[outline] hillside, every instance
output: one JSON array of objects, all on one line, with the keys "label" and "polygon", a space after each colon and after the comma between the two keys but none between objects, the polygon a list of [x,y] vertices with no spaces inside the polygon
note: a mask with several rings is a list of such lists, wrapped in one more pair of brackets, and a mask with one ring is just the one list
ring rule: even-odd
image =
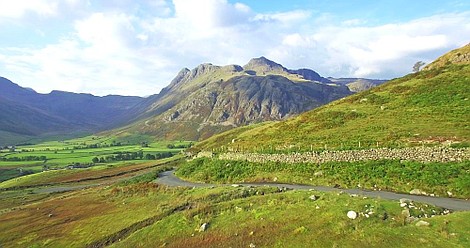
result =
[{"label": "hillside", "polygon": [[470,114],[469,91],[470,65],[468,61],[452,58],[468,58],[470,44],[460,49],[455,50],[441,57],[427,67],[423,71],[393,80],[374,88],[331,103],[288,120],[232,130],[204,141],[197,145],[199,149],[211,149],[223,147],[250,150],[272,149],[283,150],[289,149],[302,150],[309,150],[313,148],[354,149],[367,147],[386,146],[399,147],[411,145],[440,144],[460,144],[460,146],[468,146],[470,139],[470,131],[469,118]]},{"label": "hillside", "polygon": [[111,96],[99,97],[88,94],[81,94],[57,91],[53,91],[48,94],[40,94],[30,89],[23,88],[5,78],[0,78],[0,131],[2,134],[0,137],[0,145],[13,145],[18,143],[27,142],[31,139],[38,138],[66,135],[77,135],[99,131],[124,124],[140,112],[132,108],[145,99],[138,97]]},{"label": "hillside", "polygon": [[243,67],[237,65],[219,66],[208,64],[202,64],[192,70],[185,68],[181,70],[169,86],[162,90],[155,101],[143,116],[148,118],[120,130],[120,132],[145,134],[168,139],[185,139],[194,140],[207,138],[214,134],[239,126],[271,120],[281,120],[298,114],[351,94],[347,87],[333,84],[327,79],[308,69],[290,70],[261,56],[251,60]]}]

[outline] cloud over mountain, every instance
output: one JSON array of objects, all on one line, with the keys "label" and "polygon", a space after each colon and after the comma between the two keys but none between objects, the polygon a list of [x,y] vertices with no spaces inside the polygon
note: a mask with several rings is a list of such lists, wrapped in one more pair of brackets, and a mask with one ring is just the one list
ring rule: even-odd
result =
[{"label": "cloud over mountain", "polygon": [[470,12],[439,13],[409,20],[383,23],[374,23],[365,17],[346,19],[341,16],[312,9],[293,8],[275,12],[253,9],[250,4],[223,0],[209,0],[137,1],[123,0],[110,2],[94,1],[51,1],[35,0],[31,2],[19,0],[11,3],[9,11],[0,10],[0,27],[8,37],[0,42],[0,74],[26,86],[32,87],[41,92],[48,92],[52,89],[93,93],[101,95],[109,93],[132,95],[144,95],[158,91],[165,86],[182,66],[194,66],[208,61],[219,64],[241,64],[250,58],[264,55],[292,68],[306,67],[315,69],[323,75],[338,77],[361,77],[392,78],[408,73],[414,63],[419,60],[429,62],[445,51],[466,44],[470,35]]}]

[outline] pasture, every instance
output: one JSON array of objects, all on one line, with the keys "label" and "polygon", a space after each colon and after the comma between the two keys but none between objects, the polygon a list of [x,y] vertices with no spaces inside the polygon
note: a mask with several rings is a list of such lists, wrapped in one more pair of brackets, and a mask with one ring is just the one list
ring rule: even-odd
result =
[{"label": "pasture", "polygon": [[63,141],[54,141],[31,145],[29,144],[21,145],[0,150],[0,182],[17,177],[40,172],[68,168],[72,169],[93,167],[94,166],[118,166],[139,163],[172,156],[179,153],[184,149],[190,146],[191,142],[187,141],[148,141],[151,139],[139,139],[132,137],[128,139],[120,137],[90,136],[82,138]]}]

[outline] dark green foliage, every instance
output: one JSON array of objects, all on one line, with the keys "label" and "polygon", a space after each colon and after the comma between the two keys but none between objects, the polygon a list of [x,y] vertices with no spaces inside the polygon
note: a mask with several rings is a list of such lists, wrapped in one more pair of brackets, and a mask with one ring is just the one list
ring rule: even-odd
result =
[{"label": "dark green foliage", "polygon": [[43,161],[47,160],[47,157],[45,156],[25,156],[23,157],[0,157],[0,161]]},{"label": "dark green foliage", "polygon": [[[152,154],[148,153],[144,155],[143,151],[133,152],[129,152],[123,151],[125,152],[118,151],[120,152],[116,152],[112,155],[108,155],[108,156],[98,158],[99,163],[100,161],[108,162],[118,161],[139,160],[143,159],[147,160],[151,160],[167,158],[174,156],[176,154],[173,152],[158,152],[154,154]],[[93,163],[96,163],[95,160],[96,157],[92,159]]]}]

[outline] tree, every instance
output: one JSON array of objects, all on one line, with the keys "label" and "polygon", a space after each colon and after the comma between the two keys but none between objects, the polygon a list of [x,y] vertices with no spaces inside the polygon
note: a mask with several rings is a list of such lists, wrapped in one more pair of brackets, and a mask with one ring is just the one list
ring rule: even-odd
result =
[{"label": "tree", "polygon": [[422,61],[419,61],[415,63],[413,67],[413,71],[414,73],[419,72],[422,66],[426,64],[426,63]]}]

